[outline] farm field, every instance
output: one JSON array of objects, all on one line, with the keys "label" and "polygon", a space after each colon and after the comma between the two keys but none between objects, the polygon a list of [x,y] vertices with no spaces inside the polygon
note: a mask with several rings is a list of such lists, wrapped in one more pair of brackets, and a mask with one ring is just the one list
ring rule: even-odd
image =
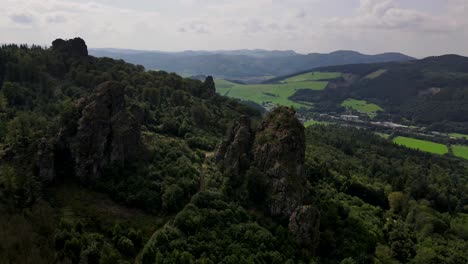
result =
[{"label": "farm field", "polygon": [[215,82],[217,92],[222,95],[248,101],[252,101],[261,105],[264,105],[268,103],[279,105],[289,106],[297,108],[307,108],[311,107],[310,103],[305,103],[295,102],[287,99],[298,90],[303,89],[318,90],[322,90],[326,87],[327,83],[326,81],[313,81],[291,82],[275,84],[257,84],[247,85],[234,83],[223,79],[216,79]]},{"label": "farm field", "polygon": [[459,157],[466,159],[468,159],[468,146],[458,145],[452,145],[451,147],[453,151],[453,155]]},{"label": "farm field", "polygon": [[308,81],[317,81],[333,79],[340,77],[342,74],[338,72],[308,72],[310,73],[306,73],[294,76],[281,81],[281,83],[301,82]]},{"label": "farm field", "polygon": [[464,139],[468,139],[468,135],[456,133],[452,133],[448,135],[455,138]]},{"label": "farm field", "polygon": [[375,134],[385,139],[389,139],[390,137],[390,135],[388,134],[377,132],[375,132]]},{"label": "farm field", "polygon": [[386,72],[388,71],[385,69],[381,69],[371,73],[364,77],[364,79],[374,79],[380,76]]},{"label": "farm field", "polygon": [[332,123],[324,121],[309,120],[309,121],[304,122],[304,127],[307,127],[315,125],[328,125]]},{"label": "farm field", "polygon": [[368,103],[367,101],[363,100],[358,100],[349,98],[342,102],[341,106],[353,109],[357,111],[367,113],[371,115],[376,113],[378,111],[385,111],[381,107],[377,105],[372,103]]},{"label": "farm field", "polygon": [[417,149],[423,151],[441,155],[444,154],[448,153],[448,149],[445,145],[428,141],[411,138],[399,136],[394,139],[393,142],[399,145],[401,145],[410,148]]}]

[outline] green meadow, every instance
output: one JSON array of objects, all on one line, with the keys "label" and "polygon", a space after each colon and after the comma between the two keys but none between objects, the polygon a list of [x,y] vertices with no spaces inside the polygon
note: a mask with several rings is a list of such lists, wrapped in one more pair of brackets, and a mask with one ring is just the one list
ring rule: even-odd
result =
[{"label": "green meadow", "polygon": [[444,154],[448,153],[448,149],[446,145],[441,144],[428,141],[411,138],[399,136],[394,139],[393,142],[399,145],[405,146],[409,148],[417,149],[423,151],[441,155]]},{"label": "green meadow", "polygon": [[302,74],[291,77],[280,82],[282,83],[301,82],[308,81],[320,81],[334,79],[340,77],[342,74],[338,72],[311,72],[303,74]]},{"label": "green meadow", "polygon": [[453,145],[451,146],[453,153],[453,155],[459,157],[466,159],[468,159],[468,146],[458,145]]},{"label": "green meadow", "polygon": [[375,132],[375,134],[385,139],[389,139],[390,137],[390,135],[388,134],[377,132]]},{"label": "green meadow", "polygon": [[384,69],[381,69],[371,73],[364,77],[364,79],[374,79],[380,76],[386,72],[388,70]]},{"label": "green meadow", "polygon": [[468,135],[456,133],[452,133],[450,134],[449,135],[449,136],[460,139],[468,139]]},{"label": "green meadow", "polygon": [[385,111],[381,107],[377,105],[372,103],[368,103],[367,101],[363,100],[358,100],[349,98],[344,101],[340,104],[344,107],[353,109],[357,111],[366,113],[370,114],[374,114],[378,111]]},{"label": "green meadow", "polygon": [[317,125],[329,125],[330,123],[331,122],[322,121],[310,120],[305,122],[304,123],[304,127],[307,127]]},{"label": "green meadow", "polygon": [[289,82],[274,84],[251,84],[247,85],[235,83],[221,79],[215,79],[216,89],[219,94],[247,101],[252,101],[261,105],[268,103],[279,105],[289,106],[297,108],[306,108],[311,107],[310,103],[295,102],[288,99],[291,96],[297,91],[302,89],[317,90],[324,90],[328,82],[324,81],[311,81]]}]

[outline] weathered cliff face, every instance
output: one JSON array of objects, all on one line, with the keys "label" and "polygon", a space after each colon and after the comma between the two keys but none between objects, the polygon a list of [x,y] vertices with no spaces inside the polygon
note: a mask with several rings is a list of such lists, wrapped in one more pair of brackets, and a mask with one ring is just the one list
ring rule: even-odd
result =
[{"label": "weathered cliff face", "polygon": [[288,227],[291,234],[295,237],[297,242],[302,246],[308,249],[313,255],[318,245],[319,241],[320,214],[317,208],[313,206],[309,205],[305,205],[296,208],[289,220],[289,225]]},{"label": "weathered cliff face", "polygon": [[303,167],[305,152],[305,142],[304,127],[295,116],[295,110],[285,107],[278,107],[266,116],[256,133],[255,140],[252,148],[253,162],[258,169],[266,174],[270,180],[270,191],[271,195],[269,203],[269,210],[271,215],[288,218],[298,206],[302,204],[304,196],[306,181],[303,171]]},{"label": "weathered cliff face", "polygon": [[242,179],[242,175],[250,168],[254,168],[266,176],[266,193],[267,198],[265,205],[270,215],[284,221],[289,221],[289,230],[299,244],[308,249],[313,254],[318,243],[319,235],[320,214],[316,207],[309,205],[303,205],[307,183],[303,169],[305,154],[305,138],[304,127],[295,116],[295,110],[285,107],[278,107],[266,115],[256,132],[252,132],[249,119],[245,116],[236,122],[219,148],[216,158],[221,169],[227,176]]},{"label": "weathered cliff face", "polygon": [[247,170],[249,166],[254,166],[267,176],[269,201],[267,203],[270,215],[287,219],[299,205],[302,205],[306,180],[303,174],[303,167],[305,151],[305,144],[304,127],[295,116],[295,111],[286,107],[278,107],[266,116],[256,133],[251,133],[250,122],[246,117],[242,117],[233,127],[228,136],[219,149],[217,159],[225,173],[229,175],[237,175]]},{"label": "weathered cliff face", "polygon": [[140,131],[141,117],[137,116],[126,109],[124,89],[119,83],[113,82],[107,82],[98,86],[96,90],[96,94],[86,105],[82,111],[82,116],[78,122],[78,130],[74,142],[72,152],[75,159],[76,175],[83,180],[93,180],[99,177],[102,169],[111,163],[116,162],[124,162],[136,154],[140,144]]},{"label": "weathered cliff face", "polygon": [[54,178],[56,174],[55,166],[54,151],[54,147],[55,143],[53,140],[49,140],[42,138],[38,145],[38,152],[36,158],[36,166],[39,172],[39,179],[45,182],[51,182]]},{"label": "weathered cliff face", "polygon": [[250,164],[251,155],[250,152],[253,140],[253,136],[250,119],[246,116],[242,116],[239,120],[235,122],[228,134],[226,140],[223,141],[216,155],[216,159],[225,173],[231,176],[238,177],[243,171],[247,170]]},{"label": "weathered cliff face", "polygon": [[58,39],[57,39],[52,42],[52,49],[65,55],[71,57],[84,57],[88,56],[88,53],[87,46],[84,40],[80,38],[76,38],[68,40]]},{"label": "weathered cliff face", "polygon": [[207,76],[204,82],[204,88],[206,89],[207,93],[208,96],[211,97],[215,95],[216,93],[215,83],[213,77],[211,76]]},{"label": "weathered cliff face", "polygon": [[141,134],[142,112],[137,106],[133,106],[128,110],[126,106],[124,86],[116,82],[105,82],[97,87],[94,95],[88,98],[83,98],[77,102],[76,107],[79,113],[76,134],[60,133],[56,144],[51,143],[52,141],[41,143],[38,155],[38,162],[39,176],[45,180],[49,181],[53,179],[56,171],[63,172],[64,164],[70,162],[75,165],[67,167],[74,169],[72,174],[85,182],[91,182],[99,178],[103,169],[110,164],[117,162],[121,164],[136,157],[141,147]]}]

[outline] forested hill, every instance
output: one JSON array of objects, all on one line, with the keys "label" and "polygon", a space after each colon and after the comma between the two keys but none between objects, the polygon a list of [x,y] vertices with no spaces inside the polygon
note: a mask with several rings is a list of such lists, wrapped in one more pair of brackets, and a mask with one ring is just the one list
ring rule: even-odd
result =
[{"label": "forested hill", "polygon": [[216,94],[213,78],[208,77],[203,81],[188,79],[161,71],[145,71],[144,67],[117,60],[89,56],[85,41],[77,38],[70,40],[55,40],[50,48],[20,45],[3,45],[0,51],[0,263],[61,263],[65,264],[156,263],[325,263],[467,263],[468,231],[467,162],[450,156],[436,156],[400,147],[365,130],[330,126],[317,126],[306,129],[296,117],[295,109],[279,106],[263,116],[239,102]]},{"label": "forested hill", "polygon": [[[429,57],[424,59],[401,62],[366,64],[359,64],[324,67],[315,69],[312,71],[333,72],[340,73],[341,77],[331,81],[324,92],[300,91],[291,97],[295,100],[317,102],[322,105],[331,104],[339,105],[345,99],[352,98],[370,101],[380,106],[388,113],[411,120],[417,123],[429,124],[440,123],[445,121],[459,123],[468,123],[468,58],[456,55],[443,55],[445,56]],[[277,78],[269,81],[279,81],[302,73],[298,73],[290,76]]]},{"label": "forested hill", "polygon": [[128,62],[143,65],[149,69],[159,69],[186,75],[213,75],[220,78],[235,79],[248,79],[257,77],[272,76],[279,76],[313,68],[322,66],[347,64],[356,63],[369,63],[393,61],[406,61],[414,59],[401,53],[387,53],[375,55],[366,55],[352,51],[338,51],[327,54],[313,53],[305,55],[299,54],[289,51],[270,51],[254,50],[199,52],[179,52],[171,53],[143,51],[133,51],[114,49],[91,49],[90,53],[95,56],[102,57],[109,57],[117,59],[122,59]]}]

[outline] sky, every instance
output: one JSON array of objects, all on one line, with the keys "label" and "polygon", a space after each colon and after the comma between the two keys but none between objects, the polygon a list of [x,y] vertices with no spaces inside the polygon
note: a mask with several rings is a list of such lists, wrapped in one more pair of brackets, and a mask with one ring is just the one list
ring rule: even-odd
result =
[{"label": "sky", "polygon": [[56,38],[82,37],[90,48],[121,48],[170,51],[195,50],[261,49],[276,50],[294,50],[300,53],[327,52],[338,50],[354,50],[368,54],[388,52],[400,52],[417,57],[447,54],[458,54],[468,56],[468,0],[164,0],[0,0],[0,43],[22,43],[48,45]]}]

